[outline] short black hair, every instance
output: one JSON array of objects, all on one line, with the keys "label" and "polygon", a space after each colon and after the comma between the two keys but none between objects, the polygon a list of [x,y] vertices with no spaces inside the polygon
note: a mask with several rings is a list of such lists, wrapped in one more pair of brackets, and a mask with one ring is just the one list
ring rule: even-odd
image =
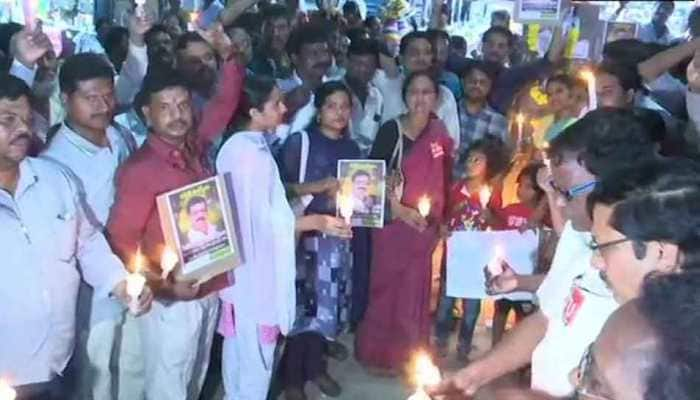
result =
[{"label": "short black hair", "polygon": [[379,51],[380,45],[378,41],[371,39],[361,39],[352,40],[348,48],[348,56],[356,55],[365,56],[374,56],[378,59],[379,55]]},{"label": "short black hair", "polygon": [[160,24],[155,24],[145,33],[144,38],[145,43],[149,43],[153,40],[155,36],[162,33],[167,35],[172,38],[172,37],[170,33],[164,25]]},{"label": "short black hair", "polygon": [[304,45],[320,43],[327,43],[330,31],[324,25],[313,23],[307,23],[296,28],[290,35],[286,47],[287,52],[290,54],[294,54],[298,55]]},{"label": "short black hair", "polygon": [[538,162],[530,162],[526,167],[522,169],[517,178],[517,182],[520,183],[522,179],[526,179],[530,180],[532,186],[536,193],[537,202],[539,201],[545,196],[545,192],[539,185],[537,181],[537,176],[540,169],[545,167],[544,163]]},{"label": "short black hair", "polygon": [[326,101],[328,97],[337,92],[342,92],[346,94],[352,103],[352,93],[348,87],[344,83],[340,81],[329,81],[322,84],[314,93],[314,106],[318,111],[323,106]]},{"label": "short black hair", "polygon": [[507,147],[501,138],[493,135],[487,135],[482,138],[478,139],[471,143],[467,151],[463,153],[459,161],[461,166],[465,163],[470,153],[475,152],[479,152],[485,155],[487,164],[486,173],[486,178],[490,181],[507,170],[510,162],[510,154]]},{"label": "short black hair", "polygon": [[700,398],[700,349],[696,333],[700,328],[700,272],[686,272],[678,274],[651,275],[645,280],[638,304],[639,311],[655,332],[658,343],[658,359],[646,378],[646,387],[645,400],[692,400]]},{"label": "short black hair", "polygon": [[128,39],[129,35],[129,32],[127,28],[119,26],[114,26],[109,29],[104,38],[104,49],[107,54],[109,54],[119,46],[123,43],[124,39]]},{"label": "short black hair", "polygon": [[467,77],[472,71],[477,70],[487,75],[491,81],[492,85],[498,77],[501,70],[501,66],[496,63],[484,60],[470,60],[470,62],[466,64],[462,71],[461,78],[463,79]]},{"label": "short black hair", "polygon": [[547,80],[546,83],[547,87],[551,83],[557,82],[565,86],[571,90],[577,85],[576,78],[568,74],[561,73],[554,75]]},{"label": "short black hair", "polygon": [[432,44],[429,35],[424,31],[412,31],[401,38],[400,45],[399,54],[403,55],[412,41],[423,39],[427,41]]},{"label": "short black hair", "polygon": [[357,177],[364,176],[365,176],[371,179],[371,174],[365,170],[361,169],[355,171],[352,176],[351,179],[353,182]]},{"label": "short black hair", "polygon": [[284,5],[275,3],[265,7],[261,14],[262,14],[262,18],[263,24],[271,20],[279,19],[283,18],[289,21],[290,17],[290,12],[288,8]]},{"label": "short black hair", "polygon": [[677,245],[683,256],[683,267],[700,268],[700,163],[691,159],[678,158],[674,159],[652,160],[637,166],[623,169],[604,175],[588,199],[588,209],[590,216],[596,203],[614,207],[609,220],[611,226],[633,241],[640,243],[655,241],[665,242]]},{"label": "short black hair", "polygon": [[435,88],[436,96],[439,96],[440,92],[440,85],[433,74],[429,71],[416,71],[407,76],[403,83],[402,88],[402,99],[405,101],[408,89],[415,79],[422,77],[426,77],[431,81]]},{"label": "short black hair", "polygon": [[78,88],[79,83],[85,81],[95,79],[106,79],[112,81],[114,80],[114,70],[107,58],[103,55],[95,53],[80,53],[67,58],[61,67],[59,74],[59,84],[61,92],[69,95],[74,93]]},{"label": "short black hair", "polygon": [[616,77],[624,90],[625,91],[632,90],[637,91],[642,89],[642,79],[635,65],[634,66],[617,62],[607,60],[600,63],[597,67],[597,73],[606,73]]},{"label": "short black hair", "polygon": [[509,29],[499,26],[493,26],[488,29],[482,36],[482,42],[486,42],[489,36],[494,35],[501,35],[506,36],[509,47],[513,47],[512,46],[514,42],[514,37],[512,33]]},{"label": "short black hair", "polygon": [[458,35],[452,35],[451,37],[450,35],[449,43],[450,47],[462,47],[467,48],[467,43],[466,39],[462,36]]},{"label": "short black hair", "polygon": [[430,29],[426,31],[427,35],[432,43],[436,42],[439,39],[443,39],[449,42],[450,38],[449,34],[446,31],[438,29]]},{"label": "short black hair", "polygon": [[343,13],[355,13],[360,14],[360,10],[358,5],[355,1],[351,0],[347,0],[343,5],[342,10]]},{"label": "short black hair", "polygon": [[188,201],[186,207],[188,214],[190,211],[191,207],[197,204],[203,204],[207,205],[207,201],[204,197],[200,196],[192,196]]},{"label": "short black hair", "polygon": [[31,90],[24,81],[12,75],[3,72],[0,76],[0,100],[7,100],[14,101],[22,97],[26,97],[30,102],[32,98]]},{"label": "short black hair", "polygon": [[145,106],[152,100],[152,96],[166,89],[177,87],[184,88],[189,94],[190,90],[186,83],[186,81],[177,70],[164,66],[159,66],[155,68],[150,68],[143,80],[142,87],[140,93],[142,97],[141,100]]},{"label": "short black hair", "polygon": [[655,144],[648,131],[633,114],[626,110],[607,107],[603,107],[587,113],[584,117],[568,127],[550,143],[549,152],[553,165],[559,165],[564,161],[567,155],[575,156],[577,161],[583,164],[586,169],[596,176],[602,175],[611,170],[637,164],[657,157]]},{"label": "short black hair", "polygon": [[175,51],[179,51],[184,50],[188,47],[190,43],[202,43],[209,44],[199,33],[195,32],[187,31],[182,34],[178,39],[176,44]]}]

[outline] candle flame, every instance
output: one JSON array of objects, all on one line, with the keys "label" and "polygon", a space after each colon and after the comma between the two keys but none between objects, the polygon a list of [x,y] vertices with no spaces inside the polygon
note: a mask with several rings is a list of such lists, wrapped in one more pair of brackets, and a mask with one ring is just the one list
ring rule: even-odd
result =
[{"label": "candle flame", "polygon": [[579,75],[580,77],[588,82],[595,82],[595,74],[590,70],[588,69],[584,69],[580,71]]},{"label": "candle flame", "polygon": [[516,122],[520,125],[522,125],[525,121],[525,117],[522,113],[518,113],[516,116]]},{"label": "candle flame", "polygon": [[133,270],[135,273],[139,273],[143,271],[145,262],[140,246],[139,246],[133,258],[133,262],[132,264]]},{"label": "candle flame", "polygon": [[416,357],[415,362],[416,383],[419,390],[429,386],[433,386],[439,384],[441,380],[441,375],[439,369],[434,364],[428,354],[423,352],[419,352]]},{"label": "candle flame", "polygon": [[505,252],[503,246],[497,243],[493,249],[493,255],[488,265],[489,272],[494,276],[501,274],[503,272],[503,268],[502,264],[505,258]]},{"label": "candle flame", "polygon": [[351,224],[351,218],[354,212],[354,200],[352,196],[346,196],[338,193],[336,201],[341,217],[343,217],[346,223]]},{"label": "candle flame", "polygon": [[0,400],[15,400],[17,395],[16,391],[10,385],[6,380],[2,379],[0,379]]},{"label": "candle flame", "polygon": [[492,195],[491,189],[489,186],[485,186],[480,190],[479,194],[479,198],[482,209],[486,208],[490,200]]},{"label": "candle flame", "polygon": [[178,255],[174,252],[170,246],[166,246],[163,251],[161,258],[161,268],[164,274],[168,273],[174,269],[179,261]]},{"label": "candle flame", "polygon": [[417,207],[420,215],[424,218],[425,218],[430,214],[431,206],[430,198],[427,196],[422,196],[419,200]]},{"label": "candle flame", "polygon": [[190,21],[191,23],[195,23],[198,19],[199,18],[199,14],[196,12],[191,12],[190,14],[189,12]]}]

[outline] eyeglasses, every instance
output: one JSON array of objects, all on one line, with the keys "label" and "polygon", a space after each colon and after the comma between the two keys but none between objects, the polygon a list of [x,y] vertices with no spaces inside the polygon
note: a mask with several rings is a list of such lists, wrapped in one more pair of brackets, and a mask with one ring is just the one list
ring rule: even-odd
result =
[{"label": "eyeglasses", "polygon": [[5,114],[0,114],[0,126],[6,129],[11,130],[15,129],[24,123],[24,124],[29,125],[29,122],[25,120],[17,114],[11,113]]},{"label": "eyeglasses", "polygon": [[572,201],[575,198],[580,197],[593,191],[598,183],[597,181],[591,181],[586,183],[575,186],[565,191],[557,188],[557,190],[566,200],[568,202]]},{"label": "eyeglasses", "polygon": [[610,398],[593,393],[589,387],[591,385],[592,377],[593,354],[592,352],[593,344],[589,345],[580,361],[577,371],[577,380],[573,400],[613,400]]},{"label": "eyeglasses", "polygon": [[592,238],[591,241],[588,246],[592,251],[600,251],[606,248],[612,247],[629,241],[632,239],[626,238],[620,239],[607,242],[598,244],[595,239],[596,238]]}]

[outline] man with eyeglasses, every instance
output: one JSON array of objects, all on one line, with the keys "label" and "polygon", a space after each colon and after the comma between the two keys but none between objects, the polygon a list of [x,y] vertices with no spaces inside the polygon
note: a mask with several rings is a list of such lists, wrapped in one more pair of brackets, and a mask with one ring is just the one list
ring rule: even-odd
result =
[{"label": "man with eyeglasses", "polygon": [[595,188],[600,176],[617,168],[636,164],[656,157],[654,145],[648,133],[635,117],[620,110],[602,109],[591,112],[568,128],[550,144],[552,178],[551,185],[559,194],[557,203],[562,207],[568,220],[562,233],[550,271],[537,291],[541,309],[524,320],[490,352],[432,390],[432,395],[456,393],[471,396],[481,387],[503,375],[532,363],[532,388],[554,396],[568,396],[574,389],[568,378],[568,371],[574,369],[587,347],[599,333],[606,319],[619,306],[597,271],[591,267],[590,231],[592,223],[586,210],[586,199]]},{"label": "man with eyeglasses", "polygon": [[593,264],[612,290],[617,301],[623,303],[639,296],[643,280],[650,274],[678,273],[684,270],[700,267],[700,203],[700,162],[684,159],[670,159],[648,163],[639,167],[622,170],[606,176],[588,199],[588,209],[593,221],[592,234]]},{"label": "man with eyeglasses", "polygon": [[[578,366],[570,375],[576,391],[565,400],[684,400],[697,399],[700,391],[697,383],[700,379],[700,356],[695,343],[697,339],[693,332],[697,332],[700,327],[700,298],[697,294],[697,289],[700,285],[700,274],[696,271],[686,273],[649,276],[640,288],[640,297],[625,304],[612,314],[605,324],[595,342],[588,347]],[[493,400],[552,400],[559,399],[540,392],[508,389],[494,392]]]}]

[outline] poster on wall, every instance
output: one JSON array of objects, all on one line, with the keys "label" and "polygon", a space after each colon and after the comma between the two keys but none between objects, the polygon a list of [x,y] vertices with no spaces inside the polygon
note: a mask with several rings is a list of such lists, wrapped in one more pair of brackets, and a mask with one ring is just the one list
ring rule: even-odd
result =
[{"label": "poster on wall", "polygon": [[604,29],[604,39],[603,43],[605,44],[619,40],[626,39],[633,39],[637,38],[639,30],[639,24],[630,22],[622,22],[606,21]]},{"label": "poster on wall", "polygon": [[524,24],[536,23],[553,25],[558,23],[561,19],[562,11],[562,0],[516,0],[514,7],[514,17],[515,21]]}]

